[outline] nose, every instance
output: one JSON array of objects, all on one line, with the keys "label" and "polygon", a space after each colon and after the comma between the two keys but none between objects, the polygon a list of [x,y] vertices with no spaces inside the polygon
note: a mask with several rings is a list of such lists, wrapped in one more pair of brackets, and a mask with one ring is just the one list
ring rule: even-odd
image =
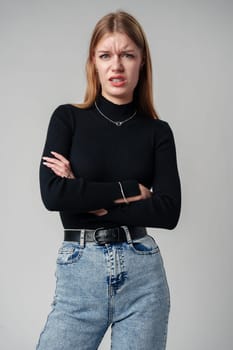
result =
[{"label": "nose", "polygon": [[121,59],[122,58],[118,55],[114,55],[113,57],[112,66],[112,71],[123,71],[124,69]]}]

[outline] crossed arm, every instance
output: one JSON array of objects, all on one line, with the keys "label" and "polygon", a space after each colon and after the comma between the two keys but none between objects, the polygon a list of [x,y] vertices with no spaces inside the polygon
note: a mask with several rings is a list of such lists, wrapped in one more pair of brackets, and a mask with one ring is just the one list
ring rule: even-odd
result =
[{"label": "crossed arm", "polygon": [[[71,179],[75,179],[75,177],[70,164],[69,160],[60,154],[56,152],[53,151],[51,152],[54,157],[48,157],[44,156],[41,158],[45,161],[43,161],[43,164],[49,168],[58,176],[67,178]],[[141,184],[139,184],[140,191],[140,195],[130,197],[126,197],[126,198],[128,202],[132,202],[144,199],[151,197],[152,193],[148,188]],[[87,212],[98,216],[102,216],[108,214],[108,210],[104,208],[99,209]],[[114,202],[120,204],[125,202],[124,198],[121,198],[114,200]]]}]

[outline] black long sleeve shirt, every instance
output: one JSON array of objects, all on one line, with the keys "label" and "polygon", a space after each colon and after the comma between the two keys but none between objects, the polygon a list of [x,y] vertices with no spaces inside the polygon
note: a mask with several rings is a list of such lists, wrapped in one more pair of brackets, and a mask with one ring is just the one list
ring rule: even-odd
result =
[{"label": "black long sleeve shirt", "polygon": [[[72,170],[76,178],[70,179],[59,177],[41,161],[40,168],[40,187],[43,203],[48,210],[59,211],[64,228],[85,228],[112,227],[121,225],[150,227],[172,229],[177,225],[179,219],[181,207],[181,188],[178,170],[175,143],[173,133],[168,123],[160,119],[154,119],[138,112],[131,120],[127,121],[120,126],[115,125],[101,115],[94,106],[87,109],[82,109],[69,104],[64,104],[57,107],[53,112],[49,123],[43,156],[53,157],[50,151],[56,151],[70,160]],[[121,105],[117,105],[107,100],[103,96],[99,96],[97,100],[98,107],[106,116],[115,121],[123,121],[133,114],[135,107],[133,102]],[[126,204],[113,203],[115,199],[123,198],[118,181],[120,180],[126,197],[140,195],[139,183],[143,184],[153,192],[151,197]],[[99,216],[87,212],[102,208],[109,210],[106,215]]]}]

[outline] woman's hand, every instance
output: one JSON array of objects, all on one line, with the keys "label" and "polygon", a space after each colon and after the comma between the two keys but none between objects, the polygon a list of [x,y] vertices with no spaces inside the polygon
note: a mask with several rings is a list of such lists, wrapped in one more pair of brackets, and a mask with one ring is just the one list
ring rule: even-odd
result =
[{"label": "woman's hand", "polygon": [[88,211],[88,213],[91,213],[98,216],[102,216],[107,214],[109,212],[105,209],[104,208],[100,209],[91,211]]},{"label": "woman's hand", "polygon": [[[139,183],[139,186],[141,193],[140,195],[130,197],[126,197],[127,201],[130,202],[136,201],[149,198],[150,196],[151,198],[152,192],[150,190],[143,185]],[[125,203],[125,200],[122,198],[114,200],[115,203]]]},{"label": "woman's hand", "polygon": [[[52,151],[51,153],[57,158],[47,157],[43,156],[42,159],[45,160],[43,164],[50,168],[55,174],[61,177],[67,177],[65,178],[75,179],[75,177],[71,169],[70,161],[65,158],[65,157],[58,153]],[[97,210],[89,211],[89,213],[91,213],[95,215],[100,216],[107,214],[109,212],[105,209],[103,208]]]},{"label": "woman's hand", "polygon": [[[152,196],[152,192],[147,188],[143,185],[139,183],[139,186],[141,193],[140,195],[129,197],[126,198],[128,202],[138,201],[139,200],[146,199]],[[93,211],[89,211],[89,213],[92,213],[98,216],[101,216],[106,214],[109,212],[105,209],[100,209]],[[121,198],[113,201],[116,203],[125,203],[125,201],[123,198]]]},{"label": "woman's hand", "polygon": [[46,160],[42,163],[51,169],[55,174],[61,177],[69,178],[70,179],[75,179],[75,177],[72,171],[70,163],[65,157],[60,154],[56,152],[51,151],[51,152],[55,157],[56,158],[42,156],[44,157],[41,158],[44,160]]}]

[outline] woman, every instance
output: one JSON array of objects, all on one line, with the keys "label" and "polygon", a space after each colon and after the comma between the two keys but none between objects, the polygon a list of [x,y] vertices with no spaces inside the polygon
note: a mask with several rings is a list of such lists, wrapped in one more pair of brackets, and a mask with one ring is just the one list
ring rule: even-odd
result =
[{"label": "woman", "polygon": [[113,350],[160,350],[165,349],[170,302],[167,281],[159,248],[153,237],[147,233],[146,227],[173,229],[179,220],[181,201],[181,192],[173,133],[168,123],[160,120],[153,106],[152,95],[152,72],[150,54],[144,32],[136,19],[127,13],[119,11],[105,16],[97,23],[92,35],[86,68],[87,76],[87,88],[84,103],[78,105],[66,104],[58,106],[55,110],[50,121],[40,169],[40,182],[42,199],[48,210],[59,211],[64,228],[65,236],[58,254],[56,275],[57,281],[53,307],[40,338],[37,349],[62,350],[71,349],[96,350],[110,324],[112,328],[111,345]]}]

